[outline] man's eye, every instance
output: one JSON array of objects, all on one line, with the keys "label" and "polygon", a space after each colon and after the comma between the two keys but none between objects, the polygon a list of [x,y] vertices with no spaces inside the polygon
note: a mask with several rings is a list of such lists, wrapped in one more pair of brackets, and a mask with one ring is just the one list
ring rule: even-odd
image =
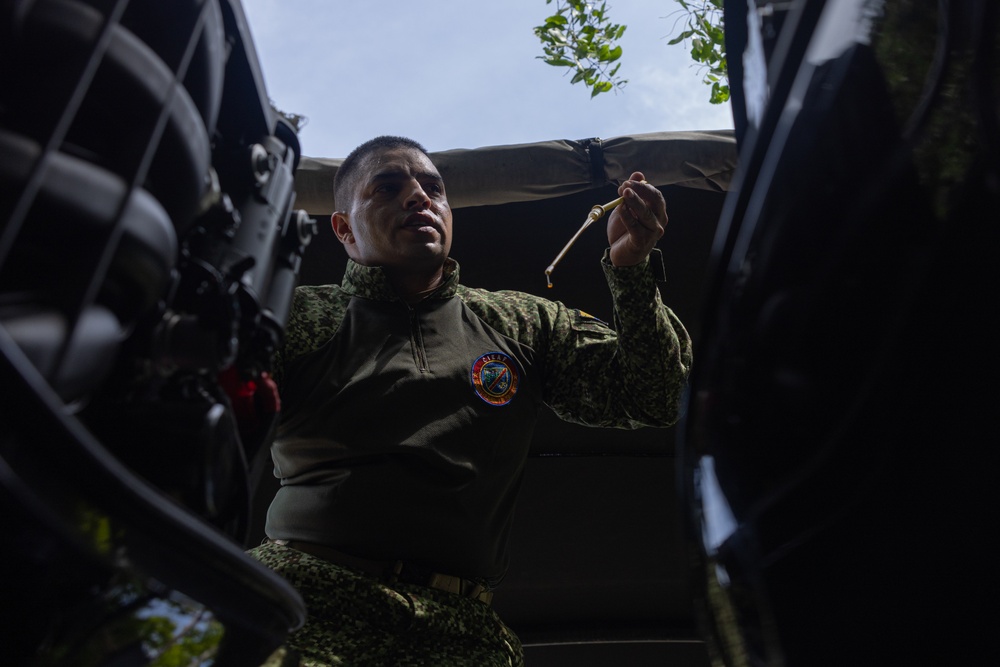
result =
[{"label": "man's eye", "polygon": [[435,193],[439,194],[443,191],[443,187],[438,183],[431,183],[426,186],[426,191]]}]

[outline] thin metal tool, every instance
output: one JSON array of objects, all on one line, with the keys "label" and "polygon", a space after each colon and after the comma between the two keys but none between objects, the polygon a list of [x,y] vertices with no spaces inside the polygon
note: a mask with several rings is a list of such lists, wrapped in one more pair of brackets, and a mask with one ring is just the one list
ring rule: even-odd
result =
[{"label": "thin metal tool", "polygon": [[[624,201],[624,197],[620,197],[612,201],[602,205],[596,205],[592,208],[583,224],[558,254],[551,264],[545,270],[545,274],[548,288],[552,289],[551,275],[555,268],[570,248],[587,228],[596,221],[614,209]],[[641,183],[647,183],[644,179]]]}]

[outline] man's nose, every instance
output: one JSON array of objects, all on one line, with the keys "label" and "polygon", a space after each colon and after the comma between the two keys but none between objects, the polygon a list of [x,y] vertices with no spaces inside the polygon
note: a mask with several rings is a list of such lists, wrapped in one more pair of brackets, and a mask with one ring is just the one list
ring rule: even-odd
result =
[{"label": "man's nose", "polygon": [[429,208],[431,204],[431,200],[418,181],[413,180],[409,185],[409,191],[406,198],[405,205],[406,209],[422,209]]}]

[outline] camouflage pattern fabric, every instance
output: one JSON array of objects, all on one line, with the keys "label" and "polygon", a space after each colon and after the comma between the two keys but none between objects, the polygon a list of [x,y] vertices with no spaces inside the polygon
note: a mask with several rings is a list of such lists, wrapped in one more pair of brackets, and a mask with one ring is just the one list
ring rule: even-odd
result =
[{"label": "camouflage pattern fabric", "polygon": [[[631,267],[613,267],[606,254],[602,263],[614,303],[614,327],[560,303],[522,292],[480,290],[459,285],[459,265],[451,259],[445,264],[444,282],[427,300],[458,299],[491,330],[531,350],[534,366],[533,391],[563,419],[594,426],[629,428],[672,425],[678,418],[680,399],[692,360],[690,337],[677,317],[661,300],[650,261]],[[311,617],[307,625],[293,636],[289,645],[303,654],[305,665],[521,665],[520,642],[488,606],[480,602],[419,586],[385,583],[283,546],[268,544],[250,553],[283,576],[304,596]],[[342,285],[300,286],[296,291],[283,349],[273,365],[280,386],[286,368],[290,383],[297,364],[308,363],[334,341],[353,298],[390,303],[398,300],[380,268],[362,266],[349,261]],[[284,521],[271,536],[339,545],[337,535],[322,536],[322,526],[307,538],[300,524],[289,527],[310,497],[301,494],[272,510]],[[326,518],[323,502],[337,495],[314,483],[282,486],[282,490],[320,489],[319,511],[310,507],[306,514]],[[373,551],[397,558],[401,550],[421,548],[390,530],[392,540],[404,540],[399,550],[380,548]],[[472,578],[494,575],[493,571],[466,572],[433,559],[444,571]],[[499,550],[494,560],[504,563],[506,543],[487,539],[477,548]],[[497,536],[509,525],[511,509],[496,512]],[[363,539],[376,521],[362,522],[362,531],[350,539]],[[481,476],[499,475],[495,466]],[[518,466],[511,466],[511,475],[520,475]],[[322,443],[322,434],[307,445]],[[494,558],[492,551],[479,560]],[[467,549],[478,558],[479,550]]]},{"label": "camouflage pattern fabric", "polygon": [[304,596],[308,613],[306,624],[288,638],[288,648],[298,653],[301,667],[351,666],[370,667],[523,667],[522,647],[515,634],[504,625],[492,608],[479,601],[417,585],[382,582],[371,576],[353,571],[283,545],[267,543],[248,551],[250,555],[281,575]]},{"label": "camouflage pattern fabric", "polygon": [[[582,311],[525,292],[476,290],[459,284],[459,265],[450,258],[445,266],[444,283],[429,299],[460,298],[491,328],[541,353],[545,371],[543,400],[564,420],[592,426],[626,428],[671,426],[679,417],[680,398],[692,363],[691,339],[677,316],[661,300],[650,260],[633,267],[613,267],[605,254],[602,264],[614,302],[614,328]],[[275,360],[274,374],[280,385],[283,365],[318,348],[336,333],[352,296],[388,301],[397,301],[379,267],[364,267],[349,261],[342,285],[302,286],[296,290],[283,351]]]}]

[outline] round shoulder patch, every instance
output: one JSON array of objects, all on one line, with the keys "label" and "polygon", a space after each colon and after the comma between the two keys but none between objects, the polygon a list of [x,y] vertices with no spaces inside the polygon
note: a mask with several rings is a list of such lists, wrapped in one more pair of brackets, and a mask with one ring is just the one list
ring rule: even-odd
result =
[{"label": "round shoulder patch", "polygon": [[476,394],[483,400],[492,405],[500,406],[505,405],[511,401],[517,390],[519,381],[516,364],[507,354],[500,352],[491,352],[483,355],[474,361],[471,370],[471,381]]}]

